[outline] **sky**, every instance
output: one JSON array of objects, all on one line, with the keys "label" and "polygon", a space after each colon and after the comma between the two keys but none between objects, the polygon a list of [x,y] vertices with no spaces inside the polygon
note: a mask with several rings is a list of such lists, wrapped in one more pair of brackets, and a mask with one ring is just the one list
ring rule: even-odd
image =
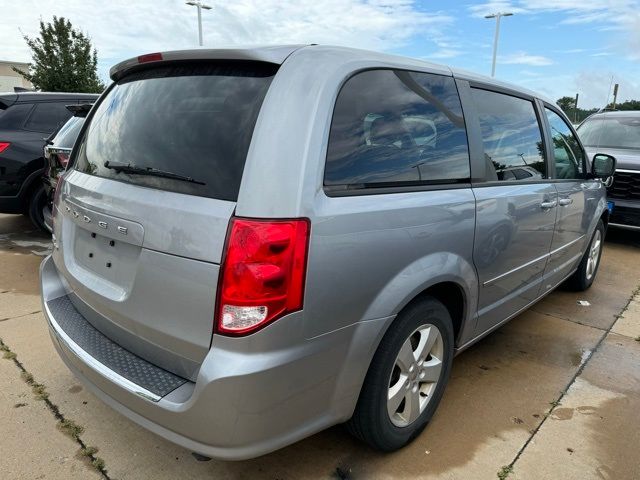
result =
[{"label": "sky", "polygon": [[[410,56],[490,75],[495,21],[483,18],[487,13],[512,12],[513,16],[502,19],[496,71],[496,77],[534,90],[554,99],[580,94],[580,106],[585,108],[602,107],[610,100],[611,82],[620,84],[618,100],[640,99],[640,0],[494,0],[488,1],[399,0],[204,0],[213,7],[203,12],[204,47],[304,43],[342,45]],[[89,35],[98,51],[99,76],[107,82],[109,67],[127,58],[150,52],[198,47],[196,8],[176,0],[0,0],[0,60],[29,61],[29,51],[22,37],[37,35],[40,20],[50,21],[54,15],[69,18],[74,26]]]}]

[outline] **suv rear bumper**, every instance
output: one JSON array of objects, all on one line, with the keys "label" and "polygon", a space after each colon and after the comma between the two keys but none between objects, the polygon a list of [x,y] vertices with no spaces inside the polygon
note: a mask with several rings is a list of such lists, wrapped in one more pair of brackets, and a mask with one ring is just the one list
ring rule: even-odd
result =
[{"label": "suv rear bumper", "polygon": [[[98,397],[120,413],[149,430],[185,448],[210,457],[227,460],[242,460],[266,454],[349,418],[353,411],[366,370],[387,319],[365,322],[306,341],[304,345],[283,345],[282,339],[293,329],[300,331],[302,315],[291,314],[248,338],[214,337],[214,344],[199,370],[196,382],[185,381],[178,388],[162,396],[147,394],[148,390],[129,380],[82,349],[73,332],[63,330],[62,325],[69,325],[52,314],[51,303],[67,294],[51,255],[43,261],[40,269],[43,307],[55,348],[69,369]],[[275,345],[272,349],[260,351],[263,345]],[[159,368],[139,358],[154,370]]]}]

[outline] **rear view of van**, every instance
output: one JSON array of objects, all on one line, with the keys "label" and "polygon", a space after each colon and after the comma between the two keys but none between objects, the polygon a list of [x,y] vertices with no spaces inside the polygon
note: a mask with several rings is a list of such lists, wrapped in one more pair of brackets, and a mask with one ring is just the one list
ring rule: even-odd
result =
[{"label": "rear view of van", "polygon": [[[606,221],[606,203],[600,179],[588,176],[583,152],[561,185],[557,180],[551,133],[544,111],[563,129],[564,118],[532,93],[421,61],[339,47],[284,46],[249,49],[178,51],[145,55],[122,62],[111,69],[113,83],[89,112],[55,194],[53,213],[53,253],[41,264],[42,301],[53,342],[66,365],[99,398],[135,422],[188,449],[210,457],[232,460],[252,458],[275,450],[343,421],[352,433],[383,452],[398,449],[416,437],[433,416],[446,386],[454,355],[526,308],[586,265],[591,265],[582,287],[591,285],[598,265]],[[583,151],[577,139],[571,153]],[[563,138],[574,138],[568,125]]]}]

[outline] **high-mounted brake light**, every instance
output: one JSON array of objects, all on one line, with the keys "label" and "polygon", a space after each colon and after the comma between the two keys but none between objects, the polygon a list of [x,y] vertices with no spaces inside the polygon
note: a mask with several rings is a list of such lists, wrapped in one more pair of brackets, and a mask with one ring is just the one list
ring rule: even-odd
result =
[{"label": "high-mounted brake light", "polygon": [[7,149],[11,144],[10,142],[0,142],[0,153],[1,153]]},{"label": "high-mounted brake light", "polygon": [[150,53],[152,54],[148,54],[142,55],[137,57],[138,63],[143,63],[157,61],[161,61],[163,58],[161,53]]},{"label": "high-mounted brake light", "polygon": [[221,268],[215,324],[217,333],[229,335],[245,335],[253,332],[289,313],[302,309],[310,226],[308,219],[276,220],[259,220],[239,218],[232,218],[227,237],[225,255]]}]

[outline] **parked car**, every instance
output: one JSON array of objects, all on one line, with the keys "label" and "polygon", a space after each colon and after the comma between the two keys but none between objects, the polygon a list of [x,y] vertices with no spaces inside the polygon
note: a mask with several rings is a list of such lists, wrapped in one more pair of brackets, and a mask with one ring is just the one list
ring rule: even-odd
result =
[{"label": "parked car", "polygon": [[44,157],[47,162],[43,179],[46,200],[43,210],[43,214],[44,226],[49,232],[53,232],[52,219],[52,208],[54,192],[61,174],[66,170],[73,146],[82,127],[87,114],[90,110],[93,104],[91,103],[67,105],[67,109],[72,113],[72,117],[46,140],[44,150]]},{"label": "parked car", "polygon": [[617,166],[613,182],[608,188],[608,196],[611,203],[612,213],[610,221],[611,226],[640,230],[640,111],[611,111],[591,115],[577,129],[579,135],[588,152],[592,154],[598,150],[615,156],[617,160]]},{"label": "parked car", "polygon": [[41,178],[45,168],[45,161],[43,157],[43,148],[46,138],[71,116],[71,112],[65,108],[66,104],[93,102],[98,96],[91,94],[27,92],[0,93],[0,213],[26,213],[37,227],[45,229],[42,210],[47,200]]},{"label": "parked car", "polygon": [[[118,411],[152,431],[201,455],[225,459],[248,459],[277,449],[344,421],[352,433],[379,450],[392,451],[414,439],[433,416],[448,381],[453,357],[568,280],[578,289],[588,289],[596,276],[609,216],[602,179],[612,175],[616,159],[599,154],[588,171],[586,154],[570,123],[553,102],[514,86],[426,62],[346,48],[310,46],[225,50],[195,50],[150,54],[125,61],[110,69],[113,82],[88,115],[67,170],[58,185],[54,207],[54,251],[41,265],[43,305],[53,341],[64,362],[95,394]],[[423,116],[435,138],[416,143],[405,123]],[[538,175],[499,179],[497,171],[518,166],[536,169]]]}]

